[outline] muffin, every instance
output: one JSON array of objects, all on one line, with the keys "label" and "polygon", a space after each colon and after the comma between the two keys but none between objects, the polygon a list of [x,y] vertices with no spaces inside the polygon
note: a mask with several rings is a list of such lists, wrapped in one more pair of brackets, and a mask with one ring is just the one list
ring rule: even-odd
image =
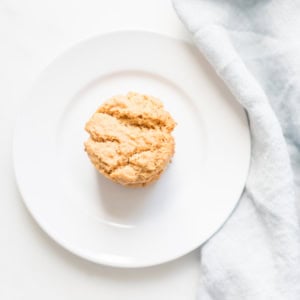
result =
[{"label": "muffin", "polygon": [[157,180],[170,162],[174,152],[175,142],[171,134],[176,124],[172,117],[165,109],[161,101],[154,97],[133,92],[129,92],[126,96],[120,95],[112,97],[101,105],[86,124],[85,129],[89,134],[89,138],[84,144],[85,150],[93,164],[99,172],[109,179],[126,186],[145,186]]}]

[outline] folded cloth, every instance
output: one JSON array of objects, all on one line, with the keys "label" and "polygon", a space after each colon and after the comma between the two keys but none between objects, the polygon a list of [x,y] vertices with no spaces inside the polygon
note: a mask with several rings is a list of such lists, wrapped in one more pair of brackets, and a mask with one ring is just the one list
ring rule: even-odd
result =
[{"label": "folded cloth", "polygon": [[299,226],[300,202],[300,1],[242,0],[173,0],[174,7],[182,21],[192,33],[197,46],[248,113],[252,140],[252,153],[250,171],[244,192],[236,210],[220,231],[201,248],[200,263],[200,278],[198,298],[202,300],[210,299],[251,300],[300,299],[300,231]]}]

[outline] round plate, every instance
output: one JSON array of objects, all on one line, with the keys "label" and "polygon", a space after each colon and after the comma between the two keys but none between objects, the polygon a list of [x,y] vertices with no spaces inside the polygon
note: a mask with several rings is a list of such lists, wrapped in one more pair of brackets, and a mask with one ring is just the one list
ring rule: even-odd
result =
[{"label": "round plate", "polygon": [[[14,143],[14,161],[17,181],[27,207],[40,226],[56,241],[70,251],[93,262],[120,267],[139,267],[159,264],[184,255],[202,244],[218,230],[236,206],[246,180],[250,155],[250,140],[246,114],[193,46],[182,41],[152,33],[135,31],[123,31],[92,38],[76,45],[54,60],[39,77],[28,98],[17,122]],[[82,146],[88,136],[84,129],[85,123],[102,102],[113,95],[127,93],[129,90],[152,95],[161,99],[178,124],[174,132],[176,152],[172,162],[157,183],[145,188],[127,188],[109,181],[99,174],[91,164]]]}]

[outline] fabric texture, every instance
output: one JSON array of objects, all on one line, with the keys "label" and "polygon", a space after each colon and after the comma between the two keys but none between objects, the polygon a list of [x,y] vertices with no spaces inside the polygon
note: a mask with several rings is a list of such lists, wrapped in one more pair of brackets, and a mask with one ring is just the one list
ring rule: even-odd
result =
[{"label": "fabric texture", "polygon": [[300,1],[282,0],[172,0],[178,15],[193,36],[196,45],[247,112],[249,117],[252,143],[251,165],[249,175],[243,195],[236,210],[220,231],[200,249],[200,277],[198,299],[247,300],[254,300],[300,299],[300,231],[299,226],[300,202]]}]

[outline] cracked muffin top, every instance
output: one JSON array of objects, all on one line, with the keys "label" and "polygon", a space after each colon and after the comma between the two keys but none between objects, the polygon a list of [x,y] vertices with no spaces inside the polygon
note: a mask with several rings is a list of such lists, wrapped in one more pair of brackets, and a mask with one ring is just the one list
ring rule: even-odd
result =
[{"label": "cracked muffin top", "polygon": [[130,186],[144,186],[158,179],[161,174],[167,166],[173,156],[175,143],[171,134],[176,124],[172,117],[165,109],[161,101],[151,96],[130,92],[126,96],[120,95],[112,97],[101,105],[86,124],[85,129],[90,135],[89,139],[85,143],[85,149],[91,161],[99,172],[108,178],[123,185]]}]

